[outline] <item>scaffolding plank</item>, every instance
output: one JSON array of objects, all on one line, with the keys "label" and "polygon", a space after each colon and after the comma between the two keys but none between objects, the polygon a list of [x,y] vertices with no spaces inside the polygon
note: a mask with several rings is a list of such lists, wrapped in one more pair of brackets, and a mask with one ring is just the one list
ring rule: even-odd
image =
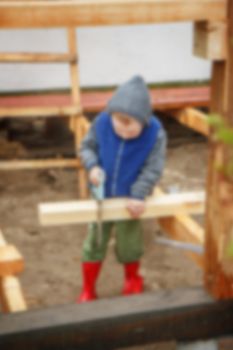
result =
[{"label": "scaffolding plank", "polygon": [[107,25],[138,24],[184,21],[223,21],[226,17],[226,0],[144,0],[140,1],[130,0],[67,0],[59,1],[49,0],[21,1],[0,1],[0,28],[28,28],[49,27]]}]

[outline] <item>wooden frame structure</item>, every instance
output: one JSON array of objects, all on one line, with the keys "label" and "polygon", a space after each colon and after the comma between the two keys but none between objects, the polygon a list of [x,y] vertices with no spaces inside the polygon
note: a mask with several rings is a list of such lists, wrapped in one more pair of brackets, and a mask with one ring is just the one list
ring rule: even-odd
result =
[{"label": "wooden frame structure", "polygon": [[111,25],[134,24],[157,23],[184,21],[224,21],[227,15],[226,0],[193,0],[189,1],[183,0],[144,0],[139,2],[134,0],[128,0],[124,1],[120,0],[85,0],[63,0],[56,3],[52,0],[24,0],[20,1],[16,0],[2,0],[0,3],[0,28],[24,28],[53,27]]},{"label": "wooden frame structure", "polygon": [[[153,23],[184,21],[195,21],[195,38],[194,53],[213,61],[213,68],[211,92],[211,111],[218,114],[233,128],[233,82],[232,78],[233,70],[233,0],[146,0],[138,2],[133,0],[62,0],[58,2],[51,0],[39,0],[21,1],[12,0],[10,1],[0,1],[0,28],[29,28],[63,26],[72,26]],[[133,304],[137,298],[144,298],[145,304],[147,295],[126,300],[126,304],[132,304],[131,310],[135,311],[134,315],[130,312],[124,312],[124,300],[117,298],[117,307],[113,312],[115,321],[98,312],[102,310],[108,310],[108,301],[100,301],[91,305],[82,305],[76,306],[81,323],[74,317],[71,321],[66,318],[60,321],[48,311],[22,315],[30,322],[44,316],[54,324],[54,329],[43,323],[37,323],[31,331],[20,327],[12,315],[7,316],[9,321],[0,328],[0,344],[7,345],[9,349],[15,349],[20,344],[21,348],[35,349],[35,338],[39,349],[43,345],[48,348],[57,347],[60,340],[71,346],[81,345],[83,349],[103,348],[97,344],[101,339],[107,344],[105,349],[134,344],[134,339],[139,343],[144,343],[150,341],[161,340],[161,336],[155,332],[159,323],[153,322],[152,304],[157,301],[148,304],[151,312],[146,313],[142,302],[140,307],[135,310]],[[219,163],[223,168],[230,159],[231,153],[226,145],[218,142],[214,139],[213,131],[207,127],[205,117],[196,111],[188,110],[174,114],[177,119],[208,136],[210,149],[206,209],[206,226],[205,233],[187,214],[177,214],[159,219],[162,226],[166,228],[172,236],[181,238],[185,240],[204,243],[205,249],[204,257],[201,262],[204,266],[205,283],[208,290],[215,298],[222,299],[233,298],[233,270],[226,269],[222,262],[223,250],[223,242],[232,237],[233,231],[233,183],[228,178],[222,177],[216,167]],[[173,316],[169,321],[166,306],[161,306],[156,312],[156,316],[163,326],[161,333],[167,324],[172,325],[168,330],[169,335],[163,339],[168,339],[172,336],[184,340],[207,336],[232,334],[232,301],[224,302],[212,302],[206,306],[202,295],[196,294],[198,307],[202,305],[212,322],[215,318],[211,312],[211,303],[218,309],[216,323],[212,324],[211,332],[207,335],[202,333],[206,330],[206,323],[197,328],[200,335],[192,333],[195,327],[199,326],[200,318],[195,318],[195,314],[199,317],[203,314],[192,305],[187,314],[195,319],[186,319],[184,327],[188,334],[180,336],[179,329],[175,327],[177,321]],[[88,125],[83,118],[80,135],[79,142],[87,129]],[[166,300],[166,305],[177,299],[174,291]],[[178,311],[178,320],[181,321],[182,312],[187,308],[183,305]],[[120,340],[112,343],[111,335],[115,332]],[[177,308],[172,304],[171,316],[176,313]],[[221,330],[215,330],[221,319]],[[48,332],[46,336],[42,337],[44,331],[48,326]],[[85,316],[88,307],[91,316]],[[130,325],[124,320],[136,322]],[[105,332],[110,327],[114,332]],[[190,305],[190,299],[186,298],[187,304]],[[26,337],[30,332],[32,337]],[[220,308],[225,311],[219,313]],[[104,333],[97,333],[102,329]],[[98,315],[98,319],[93,315]]]},{"label": "wooden frame structure", "polygon": [[[78,25],[85,25],[135,23],[167,22],[171,20],[170,15],[173,21],[191,20],[195,22],[195,32],[194,53],[200,56],[213,61],[213,77],[211,110],[214,112],[220,110],[224,118],[228,120],[230,124],[232,123],[231,106],[231,98],[229,78],[231,70],[231,48],[230,43],[231,23],[230,18],[232,10],[232,1],[223,0],[219,1],[190,1],[187,5],[186,1],[177,0],[169,1],[154,0],[143,1],[143,4],[130,0],[122,2],[118,0],[106,1],[102,1],[88,0],[87,2],[77,1],[69,2],[63,1],[56,8],[58,18],[61,10],[67,11],[67,16],[70,16],[70,21],[74,20],[70,11],[71,2],[80,11],[76,20]],[[193,109],[187,109],[180,111],[175,111],[174,115],[177,120],[186,125],[209,137],[210,141],[210,149],[216,150],[216,144],[213,138],[213,131],[208,127],[207,118],[204,114]],[[231,281],[232,277],[226,276],[222,271],[220,279],[225,281],[229,288],[225,286],[223,292],[221,285],[217,281],[216,288],[210,287],[210,282],[207,283],[208,288],[211,289],[216,297],[231,297],[233,293],[232,285]],[[212,209],[212,192],[208,187],[206,213],[208,217]],[[228,228],[229,232],[225,235],[231,235],[232,226],[230,226],[231,220],[232,200],[228,198]],[[47,3],[48,15],[52,22],[55,20],[51,11],[52,5],[49,1]],[[215,260],[219,260],[219,238],[215,243]],[[219,87],[215,87],[220,78],[221,91],[215,101],[215,88],[218,93]],[[214,160],[212,160],[208,174],[215,173],[214,169],[216,165]],[[170,226],[167,221],[167,227],[170,227],[170,235],[175,236],[174,229],[174,225]],[[207,254],[205,257],[205,267],[212,263],[213,259],[207,259]],[[224,192],[232,193],[232,184],[227,183],[226,188],[231,190]],[[212,277],[208,276],[208,269],[205,269],[206,277],[206,281],[210,281]],[[209,225],[213,230],[213,224],[207,221],[207,226]],[[32,1],[33,6],[38,6],[37,1]],[[33,11],[30,5],[27,9],[28,12]],[[218,207],[220,212],[220,198],[218,198]],[[15,5],[12,11],[20,7]],[[43,11],[43,5],[40,6],[40,11]],[[210,247],[206,245],[206,253]],[[218,183],[216,183],[214,188],[218,188]],[[221,110],[220,108],[219,103],[223,104]],[[14,26],[14,21],[9,23]],[[131,14],[127,18],[126,13]],[[214,222],[218,219],[212,218]],[[213,240],[212,233],[209,234]],[[222,159],[223,164],[226,159]],[[93,6],[92,10],[89,5]]]},{"label": "wooden frame structure", "polygon": [[[80,98],[80,89],[78,69],[78,57],[76,43],[76,28],[68,26],[67,31],[68,53],[0,53],[0,63],[68,63],[70,67],[71,87],[71,96],[72,104],[62,107],[53,106],[47,107],[0,107],[0,117],[9,118],[25,118],[41,117],[48,118],[60,116],[61,117],[71,117],[69,125],[74,134],[75,146],[75,154],[76,154],[84,134],[82,126],[85,121],[82,115],[82,112]],[[19,169],[29,169],[53,167],[57,168],[62,167],[74,167],[79,168],[78,176],[79,182],[80,197],[86,197],[87,193],[85,183],[85,173],[83,169],[79,167],[79,163],[78,159],[55,159],[57,158],[44,161],[38,160],[25,160],[17,162]],[[10,161],[0,161],[0,169],[4,171],[4,167],[8,170],[15,169],[15,163],[13,167]]]}]

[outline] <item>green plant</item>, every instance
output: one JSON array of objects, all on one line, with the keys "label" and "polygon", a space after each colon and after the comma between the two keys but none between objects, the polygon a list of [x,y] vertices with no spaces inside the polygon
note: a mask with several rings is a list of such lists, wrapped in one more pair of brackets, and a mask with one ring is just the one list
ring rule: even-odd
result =
[{"label": "green plant", "polygon": [[214,138],[216,142],[220,142],[229,147],[229,149],[230,159],[228,163],[223,166],[218,164],[216,165],[218,170],[219,171],[226,177],[230,180],[233,180],[233,128],[228,125],[219,114],[212,114],[208,116],[208,121],[209,125],[213,128],[214,132]]}]

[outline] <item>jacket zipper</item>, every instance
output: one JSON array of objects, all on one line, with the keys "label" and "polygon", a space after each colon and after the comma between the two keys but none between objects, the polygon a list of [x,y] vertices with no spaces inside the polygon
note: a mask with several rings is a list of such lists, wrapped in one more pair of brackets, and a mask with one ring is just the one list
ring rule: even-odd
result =
[{"label": "jacket zipper", "polygon": [[125,142],[126,141],[122,140],[118,150],[116,159],[115,163],[113,176],[112,189],[112,196],[114,196],[116,195],[117,187],[117,180],[119,172],[120,166],[121,161],[123,153]]}]

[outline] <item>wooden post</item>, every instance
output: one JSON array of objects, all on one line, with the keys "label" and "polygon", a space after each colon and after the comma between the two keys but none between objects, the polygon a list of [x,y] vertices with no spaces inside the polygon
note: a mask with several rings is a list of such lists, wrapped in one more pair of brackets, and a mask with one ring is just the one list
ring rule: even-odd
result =
[{"label": "wooden post", "polygon": [[[79,79],[77,59],[70,62],[71,85],[72,97],[74,105],[81,106],[80,86]],[[82,140],[85,135],[81,124],[81,119],[85,117],[79,115],[75,115],[71,118],[70,129],[74,132],[75,146],[75,152],[77,153],[80,147]],[[78,173],[79,187],[79,194],[80,198],[87,198],[88,194],[87,188],[86,173],[84,168],[80,168]],[[75,27],[71,27],[73,28],[68,28],[68,38],[69,52],[71,56],[77,56],[76,39],[76,31]]]},{"label": "wooden post", "polygon": [[[208,289],[216,298],[228,298],[233,297],[233,257],[231,264],[231,269],[226,269],[223,263],[225,251],[225,244],[233,235],[233,182],[226,178],[217,169],[217,165],[225,166],[229,160],[229,148],[225,145],[220,143],[214,142],[212,134],[210,140],[210,146],[208,170],[207,201],[206,226],[206,242],[205,265],[205,282]],[[228,0],[228,21],[227,44],[227,60],[220,62],[214,62],[213,67],[212,85],[211,112],[220,114],[224,120],[233,126],[233,32],[233,0]]]},{"label": "wooden post", "polygon": [[196,22],[194,28],[194,55],[211,60],[220,61],[226,59],[226,23],[223,21],[221,22],[204,21],[200,22]]}]

